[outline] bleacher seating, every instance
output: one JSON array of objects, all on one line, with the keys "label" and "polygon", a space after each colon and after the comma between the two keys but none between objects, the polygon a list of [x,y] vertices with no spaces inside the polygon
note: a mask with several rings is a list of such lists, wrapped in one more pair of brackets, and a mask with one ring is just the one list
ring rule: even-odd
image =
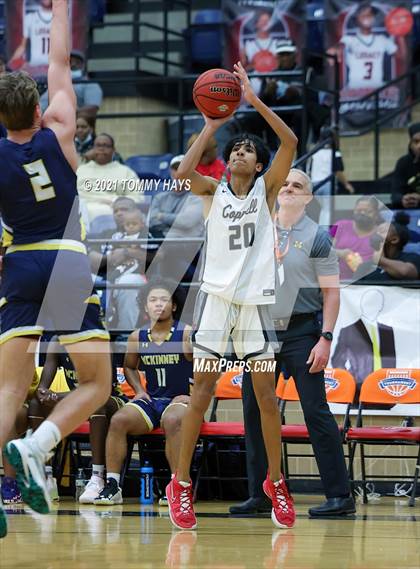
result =
[{"label": "bleacher seating", "polygon": [[187,48],[188,59],[191,69],[198,71],[220,66],[222,61],[223,31],[223,23],[221,10],[213,10],[209,9],[200,11],[196,14],[194,22],[185,33]]},{"label": "bleacher seating", "polygon": [[106,12],[106,0],[90,0],[89,10],[89,14],[90,24],[98,24],[102,23]]},{"label": "bleacher seating", "polygon": [[133,169],[136,172],[140,179],[167,179],[170,177],[169,170],[169,164],[173,154],[162,154],[160,155],[147,155],[131,156],[125,161],[126,165]]}]

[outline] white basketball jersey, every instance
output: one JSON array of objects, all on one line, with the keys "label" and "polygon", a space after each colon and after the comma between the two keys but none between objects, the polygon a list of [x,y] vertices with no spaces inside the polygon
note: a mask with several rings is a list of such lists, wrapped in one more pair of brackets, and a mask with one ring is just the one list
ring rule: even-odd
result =
[{"label": "white basketball jersey", "polygon": [[221,297],[233,303],[253,305],[275,303],[275,271],[274,238],[274,228],[266,200],[266,192],[264,178],[260,176],[244,200],[235,196],[226,182],[219,183],[214,195],[211,208],[206,221],[206,242],[202,290]]},{"label": "white basketball jersey", "polygon": [[48,65],[48,61],[50,37],[50,32],[52,17],[52,11],[44,10],[41,8],[36,11],[30,13],[25,16],[24,23],[24,36],[30,40],[30,64],[35,66],[42,65]]},{"label": "white basketball jersey", "polygon": [[372,34],[368,36],[356,35],[342,36],[341,42],[345,45],[345,61],[348,68],[348,88],[352,89],[365,88],[374,89],[383,85],[384,59],[385,54],[393,55],[397,51],[397,47],[392,39],[382,34]]}]

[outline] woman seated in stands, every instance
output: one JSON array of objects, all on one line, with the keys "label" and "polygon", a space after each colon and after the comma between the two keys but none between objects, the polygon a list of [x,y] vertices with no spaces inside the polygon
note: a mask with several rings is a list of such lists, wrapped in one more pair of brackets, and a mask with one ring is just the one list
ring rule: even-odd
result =
[{"label": "woman seated in stands", "polygon": [[357,200],[353,213],[353,219],[343,219],[336,222],[334,228],[334,244],[339,260],[340,278],[345,280],[354,278],[354,273],[362,263],[371,260],[374,252],[370,242],[371,236],[376,232],[378,224],[381,220],[379,212],[379,202],[374,196],[363,196]]},{"label": "woman seated in stands", "polygon": [[80,165],[77,171],[77,181],[78,191],[81,201],[86,206],[89,223],[98,215],[112,215],[112,204],[117,195],[127,195],[140,204],[145,200],[141,193],[135,189],[135,184],[138,179],[137,174],[129,167],[114,160],[115,146],[113,137],[104,133],[96,137],[92,148],[93,158],[88,163]]},{"label": "woman seated in stands", "polygon": [[405,208],[407,209],[420,208],[420,123],[415,123],[408,128],[410,139],[408,153],[400,158],[397,162],[393,175],[392,186],[392,207],[397,208]]},{"label": "woman seated in stands", "polygon": [[81,160],[81,164],[90,161],[94,156],[93,147],[95,136],[95,119],[88,115],[82,113],[78,113],[76,123],[76,132],[74,140],[76,150]]},{"label": "woman seated in stands", "polygon": [[403,281],[408,280],[416,280],[420,278],[420,255],[413,253],[406,253],[402,251],[409,240],[409,231],[407,227],[409,220],[408,216],[403,212],[397,215],[392,223],[388,227],[388,223],[383,223],[378,226],[377,230],[371,237],[370,241],[374,251],[371,261],[362,264],[356,272],[354,277],[357,279],[359,275],[364,277],[361,280],[371,281],[374,283],[389,282],[395,280]]}]

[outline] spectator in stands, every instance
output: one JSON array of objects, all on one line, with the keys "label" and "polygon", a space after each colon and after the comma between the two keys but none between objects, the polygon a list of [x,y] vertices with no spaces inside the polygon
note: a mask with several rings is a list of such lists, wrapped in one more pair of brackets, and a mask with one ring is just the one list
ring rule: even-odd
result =
[{"label": "spectator in stands", "polygon": [[[150,210],[149,227],[150,231],[154,237],[166,237],[170,231],[170,237],[201,237],[204,233],[204,225],[202,201],[199,197],[192,195],[178,179],[176,184],[174,184],[173,191],[160,193],[154,197]],[[170,170],[171,178],[175,181],[175,174],[184,155],[179,155],[172,158],[170,165]]]},{"label": "spectator in stands", "polygon": [[[95,275],[99,271],[102,277],[102,284],[106,278],[106,269],[109,263],[109,271],[120,262],[118,247],[112,246],[112,240],[118,240],[124,238],[124,234],[125,220],[128,214],[137,211],[138,206],[134,200],[128,197],[121,196],[116,198],[112,205],[113,211],[113,224],[109,223],[109,219],[105,219],[104,228],[100,231],[90,234],[89,237],[99,239],[107,239],[111,241],[103,244],[99,246],[95,245],[89,247],[89,255],[92,267],[92,271]],[[142,245],[143,250],[147,248],[147,255],[146,268],[154,257],[158,246],[149,242],[147,245]],[[157,265],[154,271],[158,272],[159,267]],[[151,239],[151,235],[149,232],[146,236]],[[101,222],[101,217],[96,219]]]},{"label": "spectator in stands", "polygon": [[[146,283],[145,273],[147,253],[147,244],[130,244],[131,240],[148,238],[148,232],[146,226],[146,221],[143,214],[139,209],[135,208],[125,213],[124,220],[124,231],[120,238],[127,241],[127,244],[110,245],[110,251],[107,257],[108,279],[111,283],[118,285],[136,285],[140,287]],[[138,289],[114,289],[111,294],[109,311],[107,317],[108,325],[114,329],[131,330],[137,325],[139,314],[139,308],[136,301],[138,293]]]},{"label": "spectator in stands", "polygon": [[[192,350],[190,342],[190,328],[178,320],[183,307],[179,288],[173,283],[156,280],[148,284],[143,291],[142,299],[147,318],[147,325],[133,331],[128,340],[124,366],[125,378],[136,394],[134,398],[112,418],[106,444],[107,484],[94,503],[98,505],[122,504],[122,491],[120,487],[120,474],[127,451],[127,435],[139,435],[146,434],[160,426],[164,429],[166,437],[165,452],[172,474],[176,470],[180,445],[181,422],[189,402],[190,383],[192,376]],[[147,383],[142,385],[138,371],[144,372]]]},{"label": "spectator in stands", "polygon": [[[36,393],[30,402],[28,415],[30,427],[34,430],[46,419],[58,402],[67,396],[69,392],[75,389],[78,385],[78,377],[72,362],[65,348],[59,344],[57,336],[53,336],[49,342],[46,359]],[[105,444],[110,419],[127,401],[119,385],[115,368],[113,374],[111,395],[105,405],[97,410],[89,419],[90,425],[89,439],[92,451],[92,475],[83,493],[79,499],[80,503],[92,503],[104,486]],[[57,393],[50,389],[59,367],[63,368],[66,383],[63,387],[67,390]]]},{"label": "spectator in stands", "polygon": [[[103,97],[103,93],[102,89],[98,83],[88,82],[89,81],[85,65],[85,55],[80,50],[71,50],[70,60],[73,84],[77,99],[77,110],[95,119],[98,111],[102,103]],[[40,99],[41,110],[44,112],[48,105],[48,91],[45,91]]]},{"label": "spectator in stands", "polygon": [[370,242],[371,236],[376,232],[380,219],[378,200],[372,196],[362,196],[357,201],[353,211],[353,219],[343,219],[336,222],[334,228],[334,245],[339,258],[340,278],[345,279],[353,278],[355,272],[364,261],[371,261],[374,251]]},{"label": "spectator in stands", "polygon": [[89,115],[79,112],[77,113],[76,128],[76,133],[74,141],[77,152],[81,158],[82,162],[86,162],[94,158],[93,146],[95,137],[95,120]]},{"label": "spectator in stands", "polygon": [[[89,222],[99,215],[108,215],[112,214],[112,204],[117,194],[129,193],[129,180],[133,181],[138,180],[137,174],[129,167],[113,160],[115,149],[114,139],[108,134],[103,133],[96,137],[93,146],[94,158],[86,164],[82,164],[77,171],[77,180],[78,190],[81,201],[85,203],[88,211]],[[131,196],[139,203],[143,201],[139,193],[135,191],[131,191]]]},{"label": "spectator in stands", "polygon": [[[355,192],[354,188],[347,178],[344,172],[344,165],[341,153],[338,148],[338,137],[335,130],[327,126],[321,127],[319,143],[320,142],[329,138],[331,142],[328,143],[311,157],[310,174],[311,180],[314,185],[324,180],[333,173],[338,181],[345,190],[351,194]],[[314,190],[314,195],[332,195],[333,192],[331,191],[332,181],[330,180]],[[336,149],[333,156],[332,149],[332,139],[334,139]]]},{"label": "spectator in stands", "polygon": [[[135,201],[128,197],[122,196],[116,198],[112,205],[113,213],[113,219],[110,220],[108,216],[104,218],[100,217],[96,219],[94,224],[92,224],[93,231],[88,235],[91,238],[114,240],[123,238],[124,232],[124,226],[125,216],[130,212],[136,210],[137,206]],[[98,245],[89,244],[89,258],[91,263],[92,273],[96,276],[95,285],[102,287],[97,294],[101,294],[102,289],[107,281],[107,275],[108,259],[110,270],[118,263],[118,258],[113,258],[115,251],[113,245],[108,242]],[[95,228],[96,222],[98,221],[96,231]]]},{"label": "spectator in stands", "polygon": [[371,237],[370,241],[374,251],[371,261],[360,266],[359,270],[356,272],[355,277],[357,280],[358,274],[365,275],[360,281],[366,280],[375,282],[391,282],[394,280],[416,280],[420,278],[420,255],[413,253],[404,253],[403,250],[409,239],[409,231],[407,227],[410,218],[402,212],[395,217],[395,218],[388,227],[388,223],[383,223],[379,225],[376,232]]},{"label": "spectator in stands", "polygon": [[410,138],[408,153],[397,161],[393,175],[392,188],[392,207],[397,208],[404,208],[411,209],[420,207],[420,122],[410,126],[408,130]]},{"label": "spectator in stands", "polygon": [[[226,166],[222,159],[217,157],[218,149],[216,138],[211,136],[204,150],[200,161],[196,169],[196,171],[202,175],[212,177],[220,181],[226,170]],[[187,148],[189,149],[198,137],[200,133],[193,133],[190,137],[187,143]]]}]

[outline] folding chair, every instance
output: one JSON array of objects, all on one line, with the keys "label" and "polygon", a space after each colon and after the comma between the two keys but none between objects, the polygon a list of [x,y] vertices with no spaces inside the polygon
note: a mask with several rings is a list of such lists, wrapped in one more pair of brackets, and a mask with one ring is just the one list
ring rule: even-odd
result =
[{"label": "folding chair", "polygon": [[[329,368],[324,370],[324,378],[326,391],[326,395],[328,403],[342,404],[344,407],[344,417],[339,427],[343,442],[345,442],[345,433],[349,423],[349,415],[351,406],[354,400],[356,389],[356,383],[353,377],[348,371],[336,368]],[[280,409],[283,418],[282,435],[284,470],[284,474],[287,481],[290,477],[289,466],[289,457],[313,456],[314,455],[288,454],[288,444],[310,444],[310,440],[308,430],[305,424],[285,424],[285,411],[287,402],[298,402],[299,398],[294,379],[290,377],[285,384],[281,398]],[[300,474],[294,476],[313,478],[319,476],[314,474]]]},{"label": "folding chair", "polygon": [[[418,405],[420,401],[420,369],[394,369],[390,368],[377,370],[365,378],[361,388],[357,421],[356,427],[349,428],[346,434],[346,438],[350,448],[349,473],[354,489],[354,461],[357,445],[360,445],[361,468],[362,480],[356,482],[361,482],[363,491],[363,503],[367,503],[366,481],[366,458],[384,458],[384,455],[364,455],[364,445],[395,445],[400,446],[417,445],[418,449],[416,460],[416,464],[413,477],[400,475],[399,480],[408,478],[413,482],[411,494],[409,501],[409,506],[414,506],[420,465],[420,427],[386,426],[375,426],[363,427],[362,420],[366,405],[400,404],[404,406],[412,404]],[[388,479],[392,476],[380,475],[369,475],[371,479]],[[401,460],[401,457],[386,454],[386,458]],[[409,410],[404,413],[409,416]]]}]

